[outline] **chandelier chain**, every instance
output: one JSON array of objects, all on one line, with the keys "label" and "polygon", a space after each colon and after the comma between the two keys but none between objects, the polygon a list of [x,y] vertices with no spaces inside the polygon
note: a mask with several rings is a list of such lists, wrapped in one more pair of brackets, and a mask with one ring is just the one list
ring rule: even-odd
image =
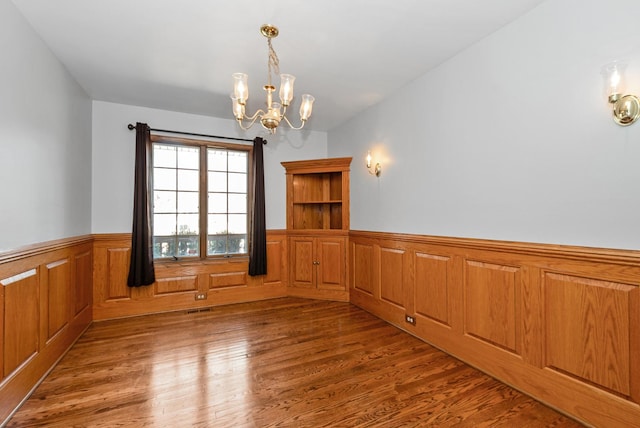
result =
[{"label": "chandelier chain", "polygon": [[272,45],[271,38],[268,38],[268,46],[269,50],[268,61],[268,85],[272,86],[271,76],[272,72],[276,75],[280,75],[279,66],[279,60],[277,55]]}]

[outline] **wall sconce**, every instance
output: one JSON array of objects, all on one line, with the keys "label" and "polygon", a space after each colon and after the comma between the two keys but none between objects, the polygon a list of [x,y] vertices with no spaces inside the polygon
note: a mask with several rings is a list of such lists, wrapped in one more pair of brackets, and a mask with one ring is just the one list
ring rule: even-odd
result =
[{"label": "wall sconce", "polygon": [[369,150],[367,153],[366,162],[366,166],[370,174],[379,177],[381,173],[381,164],[378,162],[376,163],[373,171],[371,170],[372,162],[372,158],[371,153]]},{"label": "wall sconce", "polygon": [[615,122],[622,126],[628,126],[635,122],[640,116],[640,100],[636,96],[628,94],[623,94],[624,90],[624,72],[626,64],[615,62],[605,66],[602,72],[605,79],[605,85],[607,89],[608,101],[613,107],[613,117]]}]

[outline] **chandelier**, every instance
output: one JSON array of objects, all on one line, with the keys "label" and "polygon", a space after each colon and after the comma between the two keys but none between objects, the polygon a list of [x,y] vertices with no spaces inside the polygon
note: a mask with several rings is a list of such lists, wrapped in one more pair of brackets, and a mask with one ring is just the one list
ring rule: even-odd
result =
[{"label": "chandelier", "polygon": [[[293,88],[295,76],[287,74],[279,74],[279,60],[275,51],[272,46],[272,39],[278,36],[279,32],[277,27],[269,25],[263,25],[260,29],[261,34],[267,38],[268,50],[268,77],[267,84],[263,87],[267,95],[266,103],[268,111],[259,110],[251,116],[246,115],[245,109],[248,96],[248,76],[244,73],[234,73],[232,76],[234,80],[234,91],[231,96],[233,104],[233,111],[236,121],[243,130],[247,130],[259,119],[263,127],[274,134],[282,119],[293,129],[300,130],[311,115],[314,97],[308,94],[302,95],[302,100],[299,112],[301,124],[299,127],[294,127],[286,116],[287,110],[293,98]],[[272,72],[281,78],[279,93],[280,103],[273,102],[273,94],[276,89],[272,82]],[[247,125],[243,124],[246,119]]]}]

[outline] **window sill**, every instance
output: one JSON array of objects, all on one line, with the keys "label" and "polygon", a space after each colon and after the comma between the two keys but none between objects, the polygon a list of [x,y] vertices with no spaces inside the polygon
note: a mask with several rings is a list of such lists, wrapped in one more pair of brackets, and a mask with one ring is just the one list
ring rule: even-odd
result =
[{"label": "window sill", "polygon": [[154,265],[167,267],[172,266],[192,266],[215,265],[219,264],[242,263],[248,263],[249,257],[245,255],[240,256],[220,257],[201,259],[186,259],[188,258],[174,260],[170,259],[158,259],[154,260]]}]

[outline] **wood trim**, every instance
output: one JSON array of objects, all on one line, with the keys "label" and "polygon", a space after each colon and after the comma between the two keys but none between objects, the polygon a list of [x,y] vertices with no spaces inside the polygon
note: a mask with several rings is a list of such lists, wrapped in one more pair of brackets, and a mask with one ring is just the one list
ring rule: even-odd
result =
[{"label": "wood trim", "polygon": [[560,257],[564,259],[573,259],[583,261],[604,262],[636,266],[640,263],[640,251],[636,250],[610,249],[602,248],[520,242],[466,238],[444,237],[425,235],[416,235],[396,233],[357,231],[350,230],[349,235],[353,238],[373,238],[379,240],[388,240],[406,243],[429,244],[458,248],[497,251],[534,256]]},{"label": "wood trim", "polygon": [[84,235],[75,237],[65,238],[34,244],[23,246],[16,249],[0,253],[0,265],[32,256],[40,255],[60,249],[69,247],[85,243],[90,243],[93,239],[93,235]]},{"label": "wood trim", "polygon": [[[613,427],[640,427],[640,355],[640,251],[622,250],[387,233],[356,231],[350,233],[351,302],[500,380],[589,425]],[[408,263],[381,257],[382,251],[390,248],[407,253]],[[442,264],[416,262],[418,253],[433,256]],[[448,307],[434,309],[426,300],[432,297]],[[404,321],[407,314],[416,320],[415,326]],[[401,296],[410,296],[401,304],[397,301]]]},{"label": "wood trim", "polygon": [[352,158],[350,157],[344,157],[340,158],[336,158],[320,159],[295,161],[281,162],[281,164],[285,169],[287,174],[296,173],[316,173],[336,171],[349,171]]}]

